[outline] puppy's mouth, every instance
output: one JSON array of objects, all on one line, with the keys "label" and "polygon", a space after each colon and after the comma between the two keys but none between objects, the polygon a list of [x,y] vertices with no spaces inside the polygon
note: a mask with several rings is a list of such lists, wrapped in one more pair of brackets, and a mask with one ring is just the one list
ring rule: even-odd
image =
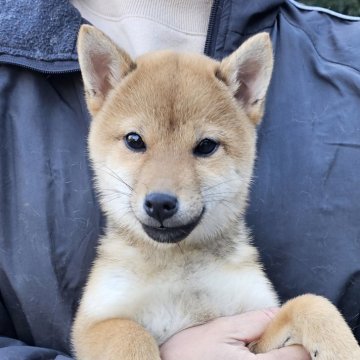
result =
[{"label": "puppy's mouth", "polygon": [[177,243],[181,241],[187,237],[194,229],[199,223],[205,211],[204,207],[201,213],[196,220],[181,226],[175,227],[166,227],[162,225],[158,227],[149,226],[142,223],[142,226],[145,232],[149,237],[157,242],[162,243]]}]

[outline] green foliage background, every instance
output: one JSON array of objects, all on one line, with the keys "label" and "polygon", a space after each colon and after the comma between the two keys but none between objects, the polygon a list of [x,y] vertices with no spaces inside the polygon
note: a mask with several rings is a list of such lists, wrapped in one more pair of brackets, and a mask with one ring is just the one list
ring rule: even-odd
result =
[{"label": "green foliage background", "polygon": [[305,4],[310,5],[318,6],[328,8],[337,12],[354,16],[360,16],[360,0],[297,0]]}]

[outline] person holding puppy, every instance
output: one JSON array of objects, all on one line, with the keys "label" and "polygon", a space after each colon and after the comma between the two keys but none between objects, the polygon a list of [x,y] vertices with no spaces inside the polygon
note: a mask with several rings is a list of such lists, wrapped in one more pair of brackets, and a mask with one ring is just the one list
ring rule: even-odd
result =
[{"label": "person holding puppy", "polygon": [[[251,34],[269,29],[275,49],[276,63],[264,124],[260,130],[257,172],[248,217],[266,266],[282,298],[309,291],[325,295],[339,305],[356,332],[358,310],[359,266],[358,218],[360,197],[357,181],[359,177],[358,152],[357,92],[360,82],[357,64],[359,23],[356,19],[343,18],[323,11],[302,7],[290,1],[275,0],[248,5],[245,1],[224,1],[213,2],[155,2],[151,10],[139,2],[128,14],[125,1],[120,12],[115,1],[110,11],[102,11],[100,1],[73,2],[85,19],[104,31],[128,51],[136,56],[163,46],[201,52],[203,43],[207,55],[220,59],[232,51]],[[0,303],[0,355],[5,359],[55,358],[60,360],[70,353],[69,332],[74,312],[94,254],[94,248],[103,223],[92,188],[92,175],[86,158],[86,140],[89,118],[85,107],[75,47],[81,16],[68,1],[15,1],[5,4],[0,16],[0,78],[2,123],[1,128],[1,168]],[[178,334],[163,345],[162,352],[164,359],[189,358],[219,358],[219,350],[225,359],[250,359],[254,357],[244,345],[260,335],[266,326],[269,313],[260,312],[231,318],[220,319]],[[302,348],[289,348],[257,357],[264,359],[308,359]],[[120,21],[119,33],[112,33],[111,10]],[[188,21],[186,10],[200,17]],[[317,33],[320,27],[327,35],[332,28],[331,38]]]}]

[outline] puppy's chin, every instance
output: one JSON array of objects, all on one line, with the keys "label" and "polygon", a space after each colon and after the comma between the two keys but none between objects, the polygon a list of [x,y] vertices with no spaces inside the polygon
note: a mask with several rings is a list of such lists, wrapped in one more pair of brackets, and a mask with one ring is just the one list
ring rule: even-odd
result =
[{"label": "puppy's chin", "polygon": [[153,240],[159,243],[166,243],[170,244],[177,243],[183,240],[190,234],[197,224],[193,223],[194,224],[189,224],[184,226],[175,228],[157,227],[151,227],[143,224],[142,226],[146,234]]}]

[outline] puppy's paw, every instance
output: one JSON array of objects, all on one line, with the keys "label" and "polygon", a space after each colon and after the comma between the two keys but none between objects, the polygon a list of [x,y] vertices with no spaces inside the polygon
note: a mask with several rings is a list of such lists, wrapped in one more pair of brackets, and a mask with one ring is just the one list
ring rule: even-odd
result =
[{"label": "puppy's paw", "polygon": [[154,338],[139,324],[132,320],[115,318],[106,320],[87,326],[83,326],[84,322],[82,318],[78,317],[75,323],[73,333],[73,342],[77,360],[161,360],[159,348]]},{"label": "puppy's paw", "polygon": [[126,349],[125,351],[121,351],[117,353],[116,357],[110,359],[117,360],[161,360],[159,353],[159,350],[156,348],[146,346],[140,348]]},{"label": "puppy's paw", "polygon": [[350,329],[335,306],[325,298],[313,295],[304,295],[291,300],[285,304],[257,342],[250,345],[251,350],[256,353],[263,353],[286,346],[293,345],[302,345],[310,354],[313,360],[351,360],[360,359],[360,348]]},{"label": "puppy's paw", "polygon": [[249,350],[256,354],[264,353],[287,346],[299,344],[299,341],[294,341],[295,337],[291,337],[290,333],[286,333],[286,329],[283,334],[267,332],[262,336],[262,338],[257,341],[253,342],[248,345]]}]

